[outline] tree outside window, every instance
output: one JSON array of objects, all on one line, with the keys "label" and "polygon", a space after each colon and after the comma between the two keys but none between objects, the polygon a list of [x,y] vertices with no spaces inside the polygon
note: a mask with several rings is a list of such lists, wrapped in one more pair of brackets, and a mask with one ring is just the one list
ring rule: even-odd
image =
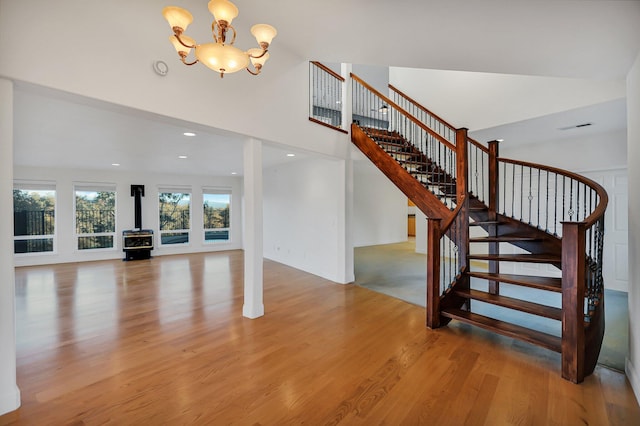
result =
[{"label": "tree outside window", "polygon": [[230,209],[231,193],[211,193],[205,192],[203,195],[204,238],[206,243],[228,241],[230,240]]},{"label": "tree outside window", "polygon": [[160,233],[160,240],[162,245],[177,244],[186,244],[189,242],[190,222],[190,204],[191,194],[182,192],[159,192],[159,211]]},{"label": "tree outside window", "polygon": [[54,252],[55,222],[55,201],[56,193],[55,189],[42,189],[21,185],[13,190],[14,218],[14,254],[49,252]]},{"label": "tree outside window", "polygon": [[95,190],[80,187],[76,187],[75,196],[75,229],[77,237],[77,246],[78,250],[113,248],[114,246],[116,225],[116,190],[106,189]]}]

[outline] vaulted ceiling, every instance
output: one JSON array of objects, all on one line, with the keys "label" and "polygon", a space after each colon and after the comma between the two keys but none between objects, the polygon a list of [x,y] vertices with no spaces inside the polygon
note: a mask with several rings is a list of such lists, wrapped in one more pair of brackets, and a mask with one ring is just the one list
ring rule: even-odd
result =
[{"label": "vaulted ceiling", "polygon": [[[274,40],[272,61],[278,61],[278,50],[287,50],[304,61],[345,62],[383,66],[466,71],[603,80],[623,80],[640,50],[640,1],[533,1],[489,0],[476,2],[461,0],[396,1],[366,0],[308,2],[296,0],[253,1],[235,0],[241,12],[237,19],[238,33],[246,37],[251,23],[267,22],[278,28],[278,37]],[[214,175],[227,175],[234,171],[242,173],[241,145],[237,136],[217,130],[48,90],[26,84],[19,84],[16,89],[15,132],[16,143],[15,164],[59,167],[108,168],[114,163],[128,164],[120,154],[127,140],[136,140],[141,155],[155,150],[154,158],[143,163],[151,170],[172,170],[178,173],[198,173]],[[132,13],[141,25],[165,25],[158,16],[165,3],[148,0],[134,3],[118,0],[109,3],[77,1],[60,1],[64,4],[82,5],[82,13],[99,13],[102,7],[126,7],[126,22],[130,22]],[[206,28],[211,19],[204,0],[185,0],[176,3],[194,13],[194,27]],[[285,160],[286,149],[266,149],[269,165]],[[616,127],[620,125],[620,105],[610,106],[607,111],[613,112]],[[188,130],[196,131],[198,137],[187,139],[181,133]],[[86,150],[87,141],[97,141],[99,149]],[[0,0],[0,10],[5,12],[9,0]],[[189,155],[189,161],[175,161],[178,155]],[[32,3],[37,7],[37,0],[23,0]],[[194,30],[194,37],[205,37]]]}]

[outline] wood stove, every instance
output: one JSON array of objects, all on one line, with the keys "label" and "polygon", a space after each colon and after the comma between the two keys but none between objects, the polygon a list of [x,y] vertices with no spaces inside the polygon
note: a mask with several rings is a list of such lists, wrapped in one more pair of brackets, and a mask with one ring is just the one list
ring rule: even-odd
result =
[{"label": "wood stove", "polygon": [[144,185],[131,185],[131,196],[135,197],[134,200],[135,230],[123,230],[123,250],[125,254],[125,260],[144,259],[149,259],[151,256],[151,251],[154,247],[154,234],[152,229],[142,229],[141,199],[144,195]]}]

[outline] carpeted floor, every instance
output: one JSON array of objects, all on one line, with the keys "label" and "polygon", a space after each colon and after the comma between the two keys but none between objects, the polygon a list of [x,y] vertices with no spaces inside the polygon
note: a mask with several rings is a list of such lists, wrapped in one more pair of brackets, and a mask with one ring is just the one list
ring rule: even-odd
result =
[{"label": "carpeted floor", "polygon": [[[426,256],[415,253],[413,240],[407,242],[375,246],[361,247],[355,249],[355,284],[422,306],[426,306]],[[599,359],[600,364],[623,372],[628,348],[628,310],[627,293],[610,290],[605,290],[605,336]],[[477,302],[474,307],[480,313],[524,325],[533,326],[541,331],[560,336],[561,326],[558,321],[548,320]],[[529,291],[520,287],[504,285],[500,287],[504,294]],[[549,296],[552,300],[555,296],[558,301],[548,300],[544,303],[552,304],[559,303],[559,294]]]}]

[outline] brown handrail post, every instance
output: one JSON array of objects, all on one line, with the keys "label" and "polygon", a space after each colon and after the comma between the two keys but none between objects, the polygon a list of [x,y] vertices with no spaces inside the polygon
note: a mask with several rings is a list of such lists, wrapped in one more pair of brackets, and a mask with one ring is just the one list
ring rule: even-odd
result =
[{"label": "brown handrail post", "polygon": [[[499,170],[498,166],[499,146],[499,141],[490,141],[488,144],[489,151],[488,160],[488,184],[489,188],[488,201],[489,206],[488,217],[489,221],[497,221],[499,185]],[[490,294],[499,294],[499,281],[490,280],[488,283],[488,289]],[[494,274],[499,274],[499,262],[494,260],[489,260],[489,273]],[[489,242],[489,255],[499,255],[499,242]],[[495,237],[498,235],[497,225],[493,224],[489,226],[489,237]]]},{"label": "brown handrail post", "polygon": [[457,164],[456,177],[456,192],[458,201],[462,200],[467,195],[468,167],[467,135],[468,129],[464,128],[456,129],[456,160]]},{"label": "brown handrail post", "polygon": [[460,261],[460,268],[467,270],[467,257],[469,253],[469,207],[468,178],[469,172],[468,149],[468,129],[462,128],[456,130],[456,159],[457,163],[456,178],[456,203],[465,203],[454,226],[458,226],[457,232],[458,240],[455,242],[458,248],[458,253]]},{"label": "brown handrail post", "polygon": [[440,288],[440,261],[441,219],[437,218],[428,218],[427,237],[427,298],[426,302],[427,310],[427,315],[426,324],[428,328],[433,329],[440,327],[440,299],[441,295]]},{"label": "brown handrail post", "polygon": [[586,241],[586,228],[584,222],[562,222],[562,359],[562,377],[574,383],[579,383],[583,381],[585,372],[585,332],[584,321],[585,275],[586,257],[585,253]]}]

